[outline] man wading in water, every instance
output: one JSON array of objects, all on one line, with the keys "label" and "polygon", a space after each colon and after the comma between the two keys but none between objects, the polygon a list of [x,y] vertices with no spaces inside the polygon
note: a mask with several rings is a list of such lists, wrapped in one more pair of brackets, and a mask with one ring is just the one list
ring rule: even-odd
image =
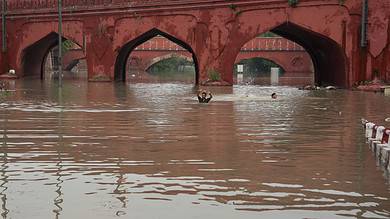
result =
[{"label": "man wading in water", "polygon": [[[197,96],[200,104],[201,103],[209,103],[209,102],[212,98],[213,97],[210,91],[206,92],[205,90],[199,90]],[[209,97],[207,99],[207,95],[208,93]]]}]

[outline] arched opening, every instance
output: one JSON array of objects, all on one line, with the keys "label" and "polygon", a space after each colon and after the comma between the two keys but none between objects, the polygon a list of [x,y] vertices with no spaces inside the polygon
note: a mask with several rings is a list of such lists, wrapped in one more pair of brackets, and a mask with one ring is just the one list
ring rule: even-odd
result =
[{"label": "arched opening", "polygon": [[153,80],[151,81],[160,82],[173,82],[190,83],[194,83],[195,67],[191,57],[190,58],[173,54],[169,55],[155,58],[147,65],[145,70],[148,74]]},{"label": "arched opening", "polygon": [[309,53],[313,63],[315,76],[315,83],[320,86],[333,85],[341,87],[347,87],[347,63],[345,54],[342,47],[336,42],[325,36],[292,23],[285,23],[271,30],[272,32],[297,43],[303,47]]},{"label": "arched opening", "polygon": [[279,72],[279,76],[283,76],[285,73],[285,69],[279,64],[271,60],[259,57],[252,58],[244,59],[237,61],[234,68],[234,76],[236,84],[243,84],[266,85],[271,85],[271,68],[277,68]]},{"label": "arched opening", "polygon": [[22,69],[24,77],[32,77],[39,78],[43,79],[44,73],[43,75],[44,69],[44,61],[47,54],[49,50],[55,46],[58,42],[58,34],[53,32],[52,32],[28,47],[23,50],[22,61]]},{"label": "arched opening", "polygon": [[124,45],[120,50],[115,63],[115,80],[125,82],[129,80],[130,82],[132,78],[136,76],[140,69],[143,69],[144,73],[151,61],[157,57],[169,54],[175,54],[178,56],[183,53],[188,53],[191,58],[192,56],[192,61],[194,68],[194,73],[193,80],[197,85],[199,72],[198,67],[198,62],[194,52],[188,44],[172,36],[157,29],[152,29]]},{"label": "arched opening", "polygon": [[[190,64],[194,67],[192,59],[192,57],[190,57],[183,55],[175,53],[171,53],[166,55],[160,56],[153,58],[146,64],[145,71],[149,71],[153,66],[161,62],[168,61],[173,61],[174,63],[175,64],[180,66],[180,64],[182,65],[186,64]],[[172,66],[166,66],[169,67],[174,67]]]},{"label": "arched opening", "polygon": [[[70,40],[63,40],[63,56],[62,60],[63,74],[63,78],[68,79],[82,79],[87,80],[88,75],[87,66],[84,50],[77,44]],[[42,79],[54,79],[57,77],[57,73],[59,69],[58,50],[59,48],[58,43],[50,49],[46,55],[44,62],[44,68],[42,74]]]},{"label": "arched opening", "polygon": [[347,87],[347,63],[345,54],[342,47],[336,42],[328,37],[315,32],[295,24],[287,22],[272,29],[268,32],[262,34],[252,39],[243,46],[237,57],[237,61],[245,58],[260,57],[275,61],[284,68],[285,74],[278,79],[281,85],[301,86],[310,85],[326,86],[331,85],[342,87]]},{"label": "arched opening", "polygon": [[271,32],[265,32],[246,43],[241,49],[236,58],[236,64],[234,68],[235,75],[234,80],[236,84],[273,85],[302,86],[314,85],[314,73],[313,64],[310,55],[303,47],[298,44]]},{"label": "arched opening", "polygon": [[[23,76],[31,78],[49,79],[57,77],[59,64],[58,57],[58,33],[52,32],[23,50],[22,61]],[[62,61],[64,78],[87,78],[87,70],[84,50],[76,43],[63,37],[63,57]]]}]

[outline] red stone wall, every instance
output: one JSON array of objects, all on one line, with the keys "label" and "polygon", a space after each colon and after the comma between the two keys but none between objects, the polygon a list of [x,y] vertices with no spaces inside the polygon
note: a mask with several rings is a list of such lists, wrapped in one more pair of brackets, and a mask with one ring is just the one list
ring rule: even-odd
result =
[{"label": "red stone wall", "polygon": [[378,75],[380,79],[390,82],[390,1],[369,1],[369,16],[368,35],[369,39],[367,63],[366,79],[375,79],[374,71],[378,71],[380,74]]},{"label": "red stone wall", "polygon": [[[242,47],[256,36],[267,31],[275,31],[304,46],[314,60],[314,66],[318,74],[316,78],[322,81],[342,86],[352,86],[356,81],[373,79],[372,72],[377,69],[382,79],[389,80],[389,35],[389,1],[370,1],[369,32],[369,45],[367,49],[360,48],[361,0],[347,0],[343,6],[339,0],[302,0],[296,8],[289,7],[286,0],[253,0],[249,1],[235,0],[228,1],[220,0],[205,1],[189,0],[150,0],[146,1],[114,0],[96,0],[90,1],[64,0],[64,36],[82,45],[84,41],[90,79],[113,80],[121,65],[120,60],[125,58],[127,50],[141,44],[152,37],[157,30],[163,33],[175,42],[191,49],[197,60],[200,84],[208,80],[208,71],[217,69],[225,82],[233,83],[233,64]],[[39,72],[42,57],[34,57],[34,60],[26,60],[26,51],[43,56],[52,42],[45,37],[57,31],[55,0],[8,0],[7,31],[8,53],[1,55],[1,60],[8,60],[6,65],[2,66],[2,73],[9,68],[16,69],[18,75],[23,76],[32,72]],[[32,45],[42,45],[37,48]]]}]

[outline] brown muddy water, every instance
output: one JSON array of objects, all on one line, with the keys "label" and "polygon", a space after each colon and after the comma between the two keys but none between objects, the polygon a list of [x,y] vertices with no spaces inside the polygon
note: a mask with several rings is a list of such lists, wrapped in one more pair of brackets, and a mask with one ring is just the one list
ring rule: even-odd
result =
[{"label": "brown muddy water", "polygon": [[[361,117],[385,124],[384,119],[390,116],[390,98],[380,94],[346,91],[303,91],[289,87],[237,86],[211,89],[215,97],[209,105],[198,104],[194,96],[196,88],[191,85],[179,84],[133,84],[87,83],[66,81],[60,95],[54,83],[35,81],[17,81],[15,85],[16,91],[0,99],[0,210],[3,218],[158,218],[180,219],[187,218],[358,218],[390,218],[390,190],[388,174],[376,165],[375,158],[366,146],[360,121]],[[270,100],[271,92],[278,92],[278,100]]]}]

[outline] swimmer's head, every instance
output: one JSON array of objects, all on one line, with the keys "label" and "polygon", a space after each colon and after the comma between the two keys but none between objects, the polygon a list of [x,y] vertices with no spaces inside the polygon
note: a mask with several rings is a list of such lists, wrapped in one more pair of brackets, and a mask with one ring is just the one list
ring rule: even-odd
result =
[{"label": "swimmer's head", "polygon": [[277,98],[277,94],[276,93],[272,93],[271,97],[272,99],[276,99]]},{"label": "swimmer's head", "polygon": [[205,98],[206,98],[207,94],[207,93],[203,91],[202,93],[202,97]]}]

